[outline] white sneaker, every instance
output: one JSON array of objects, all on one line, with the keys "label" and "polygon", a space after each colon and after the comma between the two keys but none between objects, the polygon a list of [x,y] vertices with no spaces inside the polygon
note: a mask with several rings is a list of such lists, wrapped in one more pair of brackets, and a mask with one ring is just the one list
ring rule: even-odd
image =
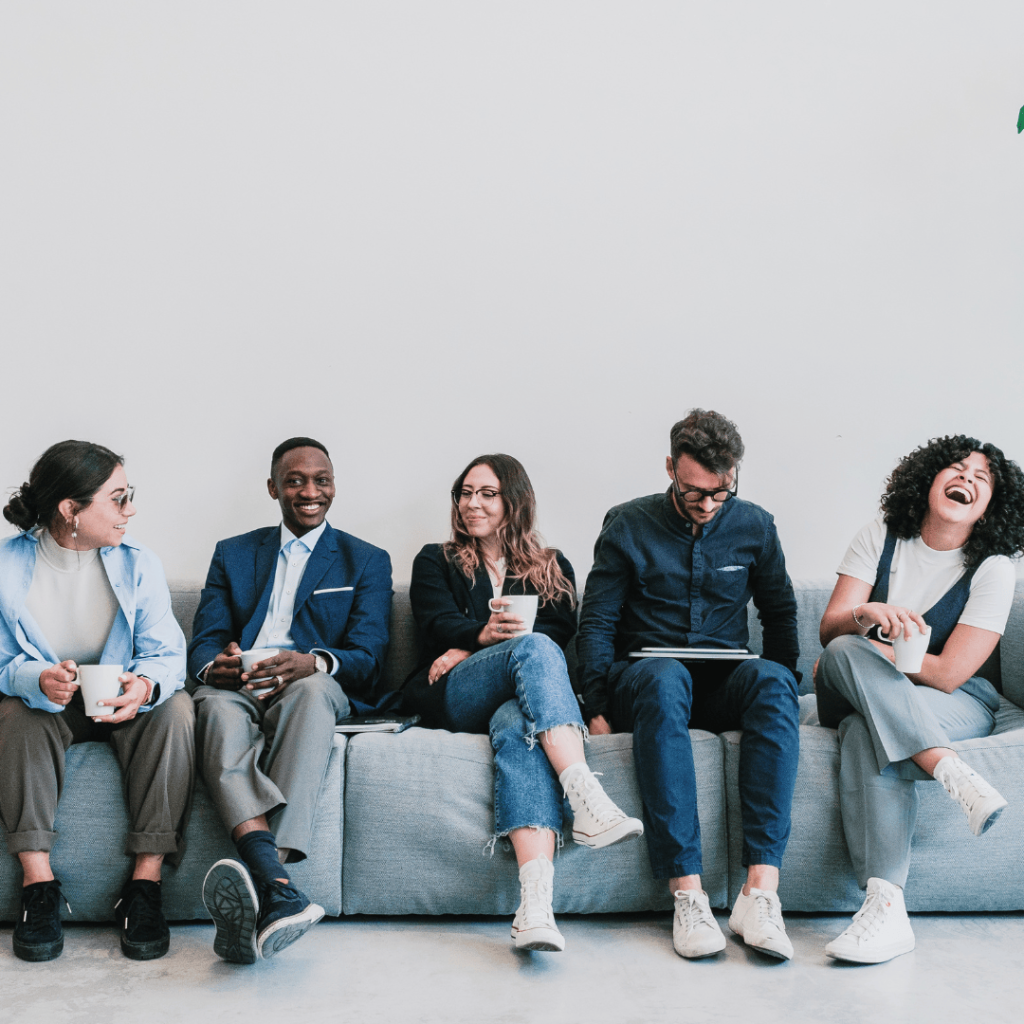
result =
[{"label": "white sneaker", "polygon": [[831,958],[860,963],[881,963],[915,949],[915,939],[905,907],[902,889],[883,879],[868,878],[866,899],[850,925],[843,933],[825,947],[825,954]]},{"label": "white sneaker", "polygon": [[552,907],[553,867],[552,862],[543,855],[522,865],[519,871],[521,887],[521,902],[514,919],[511,930],[511,937],[517,949],[547,951],[563,951],[565,942],[556,925]]},{"label": "white sneaker", "polygon": [[947,755],[938,762],[933,773],[953,799],[957,800],[968,817],[970,831],[979,837],[992,826],[1008,803],[993,787],[959,757]]},{"label": "white sneaker", "polygon": [[673,924],[673,946],[678,955],[685,958],[698,958],[712,955],[722,951],[726,945],[725,936],[711,911],[707,894],[703,891],[689,890],[675,891],[675,910]]},{"label": "white sneaker", "polygon": [[607,795],[594,774],[585,763],[580,762],[566,768],[559,778],[574,814],[572,837],[575,843],[594,849],[600,849],[643,834],[644,826],[639,819],[628,817]]},{"label": "white sneaker", "polygon": [[740,892],[729,920],[729,928],[748,945],[778,959],[788,960],[793,957],[793,947],[786,933],[782,915],[781,902],[776,892],[752,887],[748,896]]}]

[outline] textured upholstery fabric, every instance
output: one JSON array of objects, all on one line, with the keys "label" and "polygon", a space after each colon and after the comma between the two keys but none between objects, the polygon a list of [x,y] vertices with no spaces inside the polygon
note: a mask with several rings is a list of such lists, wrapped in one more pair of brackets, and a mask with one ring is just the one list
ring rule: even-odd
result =
[{"label": "textured upholstery fabric", "polygon": [[[493,761],[488,737],[414,728],[396,736],[362,735],[349,744],[346,772],[346,832],[343,866],[344,913],[401,914],[513,914],[519,902],[518,873],[509,842],[497,841],[492,858],[486,848],[493,831]],[[555,858],[554,908],[559,913],[615,912],[671,908],[672,902],[664,882],[651,879],[644,840],[628,842],[597,852],[567,842]],[[707,732],[692,732],[698,774],[706,888],[714,905],[724,906],[726,879],[721,751],[718,738]],[[641,807],[632,766],[632,739],[629,734],[595,737],[587,747],[588,761],[611,797],[629,814],[640,816]]]},{"label": "textured upholstery fabric", "polygon": [[[73,912],[64,916],[71,921],[109,921],[121,887],[131,870],[131,859],[122,852],[129,823],[123,798],[120,768],[108,743],[89,742],[75,745],[68,751],[66,782],[55,823],[59,835],[50,860]],[[200,893],[207,869],[217,860],[238,855],[208,796],[204,784],[198,782],[187,832],[185,857],[178,869],[164,868],[163,907],[168,920],[208,919]],[[316,845],[307,860],[288,867],[296,883],[329,914],[341,913],[340,860],[343,828],[342,803],[345,739],[338,736],[323,781],[314,832]],[[0,826],[0,920],[12,922],[20,911],[19,892],[22,874],[16,860],[6,852],[6,835]]]}]

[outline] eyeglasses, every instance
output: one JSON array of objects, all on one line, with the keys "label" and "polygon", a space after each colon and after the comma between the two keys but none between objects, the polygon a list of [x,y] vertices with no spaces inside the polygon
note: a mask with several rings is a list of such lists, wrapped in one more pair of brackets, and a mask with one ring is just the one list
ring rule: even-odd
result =
[{"label": "eyeglasses", "polygon": [[472,499],[474,495],[477,495],[481,504],[485,506],[491,506],[501,493],[493,488],[483,488],[475,490],[464,488],[460,490],[454,490],[451,492],[453,500],[458,504],[469,503]]},{"label": "eyeglasses", "polygon": [[123,512],[125,505],[133,501],[135,490],[135,486],[128,486],[123,494],[112,498],[111,500],[118,505],[119,510]]},{"label": "eyeglasses", "polygon": [[721,488],[713,489],[700,489],[692,488],[682,491],[674,470],[673,472],[673,482],[677,498],[688,503],[695,503],[701,501],[706,497],[710,497],[716,504],[721,504],[736,496],[738,492],[738,469],[736,469],[732,489]]}]

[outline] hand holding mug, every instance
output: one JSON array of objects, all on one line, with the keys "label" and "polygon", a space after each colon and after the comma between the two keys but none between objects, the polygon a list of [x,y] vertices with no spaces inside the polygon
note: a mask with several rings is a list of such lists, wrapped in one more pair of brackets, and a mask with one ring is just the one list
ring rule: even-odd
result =
[{"label": "hand holding mug", "polygon": [[39,677],[39,686],[42,693],[53,703],[66,706],[79,687],[77,680],[77,665],[74,661],[69,659],[43,670]]},{"label": "hand holding mug", "polygon": [[509,597],[491,598],[488,605],[492,613],[478,636],[479,642],[485,646],[489,646],[506,641],[518,635],[526,629],[523,617],[503,609],[512,603]]},{"label": "hand holding mug", "polygon": [[96,702],[98,706],[110,707],[113,711],[108,715],[94,718],[94,721],[116,724],[135,718],[139,708],[145,701],[150,693],[150,683],[145,679],[130,672],[126,672],[117,677],[122,689],[120,696],[105,698]]}]

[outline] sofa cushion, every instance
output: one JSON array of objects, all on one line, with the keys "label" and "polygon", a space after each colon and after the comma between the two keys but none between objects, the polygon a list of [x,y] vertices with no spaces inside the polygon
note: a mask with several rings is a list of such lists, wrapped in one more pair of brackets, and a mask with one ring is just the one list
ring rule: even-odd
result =
[{"label": "sofa cushion", "polygon": [[[122,885],[131,870],[132,859],[123,852],[129,821],[122,793],[121,772],[112,748],[107,743],[89,742],[73,745],[67,753],[65,784],[54,826],[59,834],[50,857],[54,873],[63,883],[64,893],[74,911],[66,919],[73,921],[110,921]],[[179,868],[164,867],[163,908],[168,920],[209,919],[201,898],[202,883],[210,866],[218,859],[238,856],[201,780],[197,784],[186,835],[186,849]],[[304,862],[288,866],[294,882],[331,915],[341,913],[340,862],[343,826],[342,801],[345,739],[338,736],[323,779],[314,826],[314,847]],[[10,922],[20,913],[21,870],[14,856],[0,855],[0,919]]]},{"label": "sofa cushion", "polygon": [[[493,830],[493,753],[487,736],[413,728],[396,736],[375,734],[359,735],[348,744],[345,799],[346,828],[343,861],[344,913],[387,914],[513,914],[519,902],[518,874],[510,842],[500,840],[488,849]],[[664,882],[652,879],[644,841],[631,841],[597,852],[576,845],[569,839],[555,858],[555,911],[561,913],[619,912],[669,908],[673,904]],[[714,904],[723,907],[727,889],[722,768],[720,742],[711,733],[691,732],[697,768],[705,863],[704,884]],[[587,748],[587,759],[610,795],[628,814],[640,816],[641,808],[632,761],[631,734],[593,737]],[[566,832],[572,827],[567,809]]]}]

